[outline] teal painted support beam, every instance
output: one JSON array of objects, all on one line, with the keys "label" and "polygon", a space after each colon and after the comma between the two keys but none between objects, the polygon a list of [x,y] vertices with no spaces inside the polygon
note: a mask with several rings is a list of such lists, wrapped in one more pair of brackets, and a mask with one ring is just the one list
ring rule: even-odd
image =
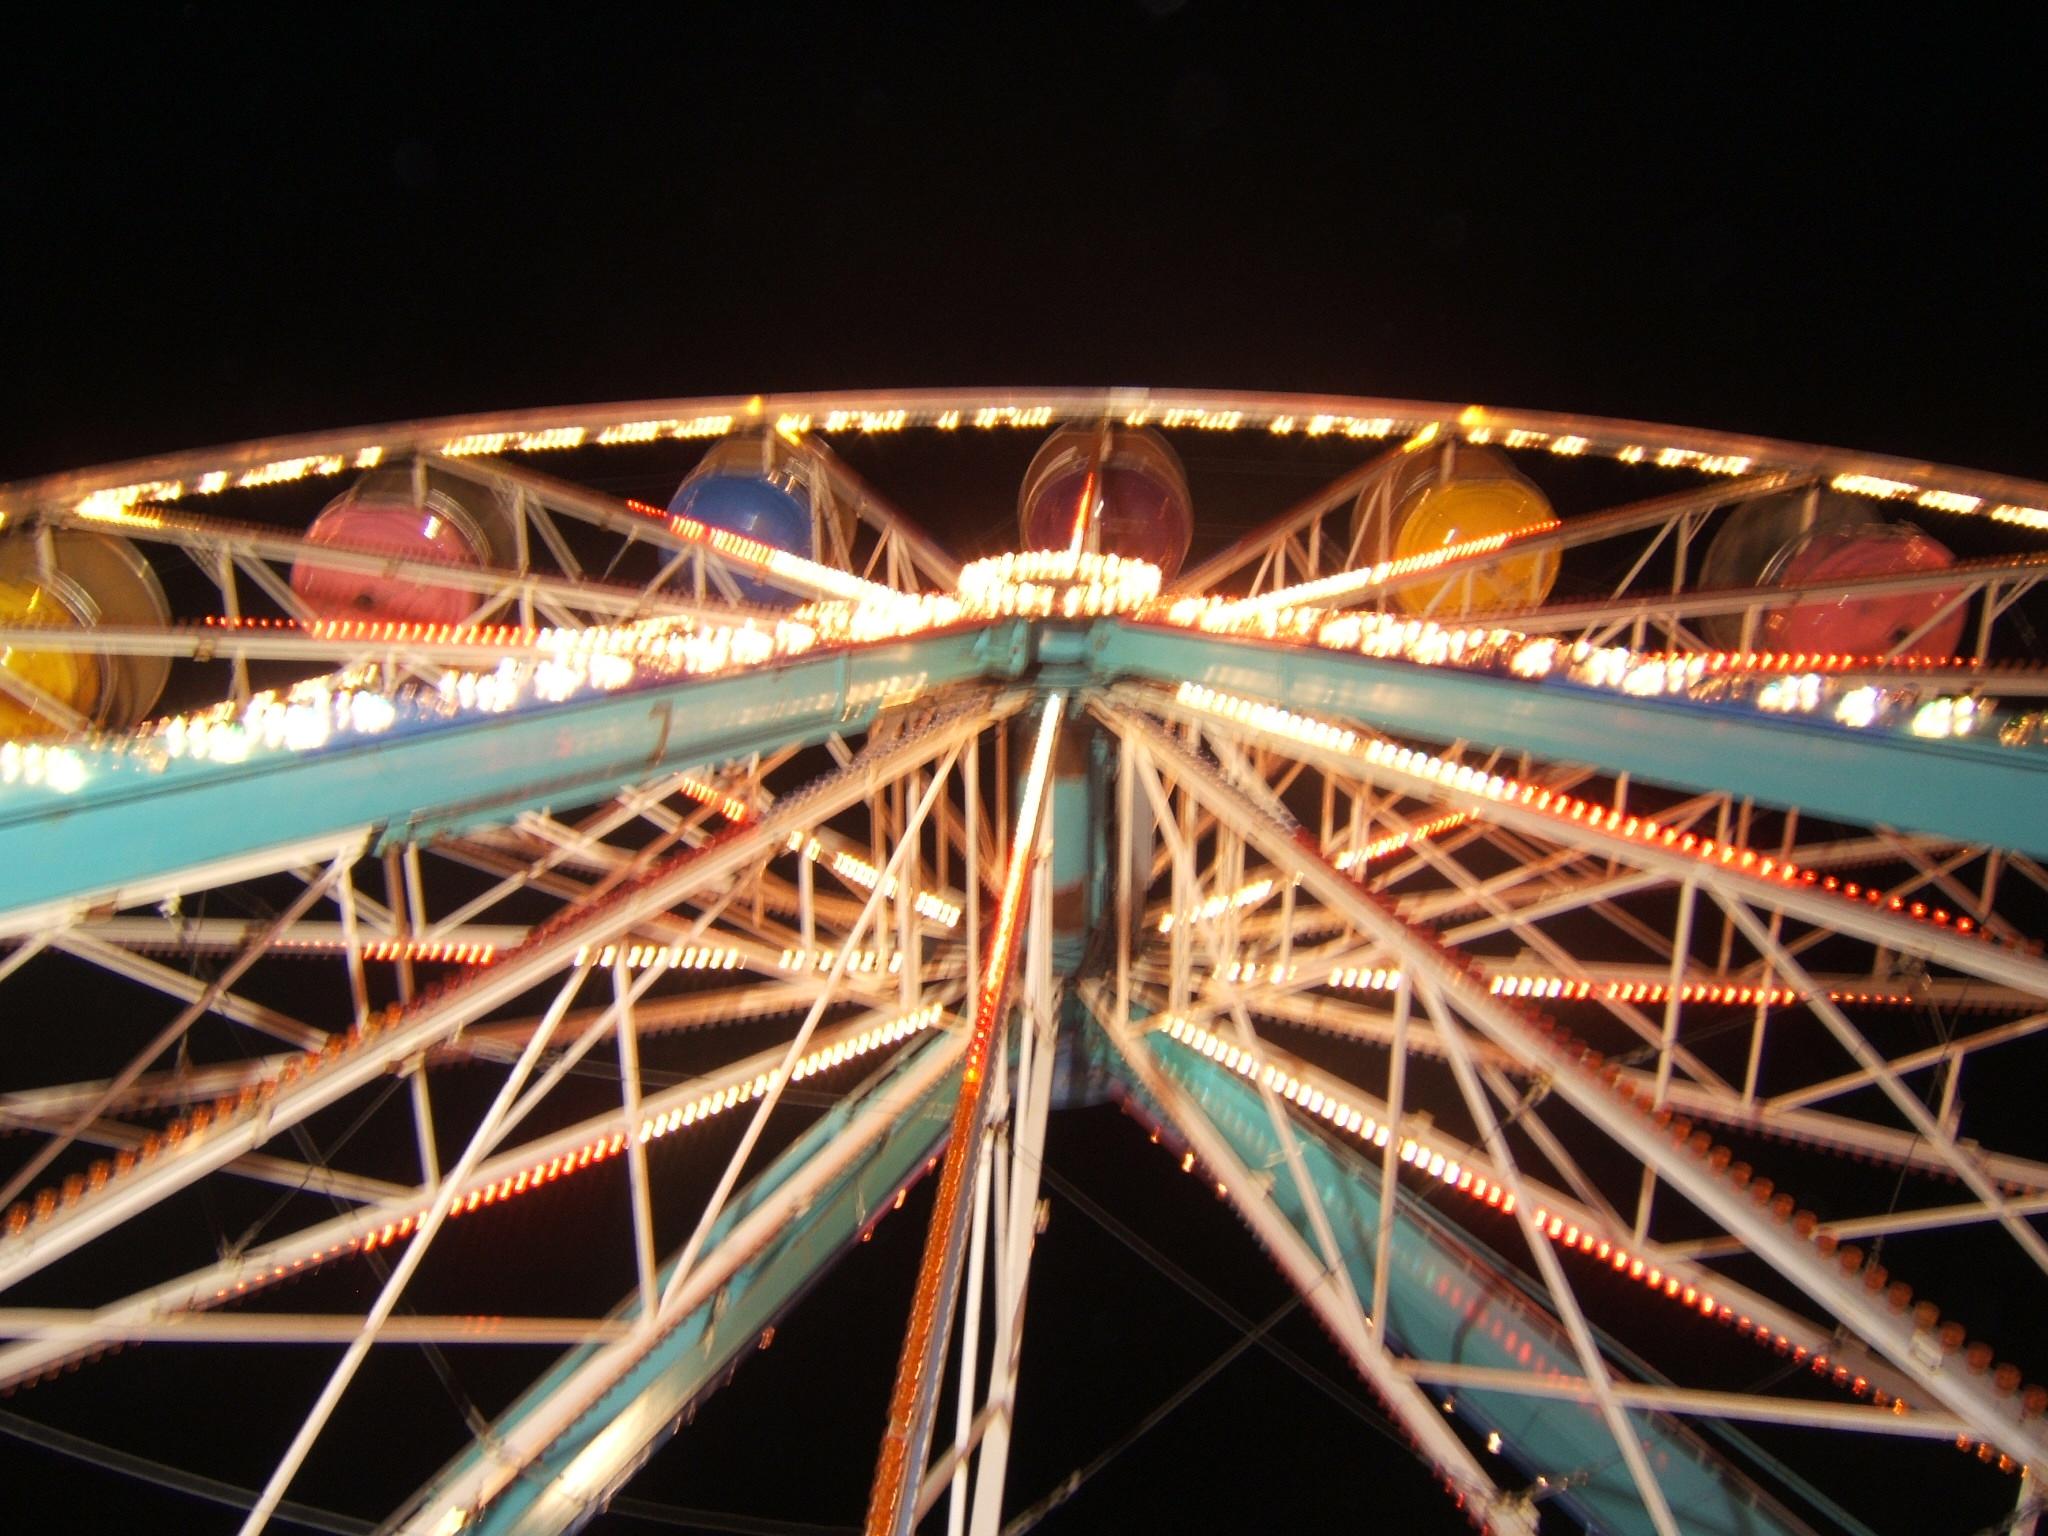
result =
[{"label": "teal painted support beam", "polygon": [[128,885],[368,826],[403,839],[483,820],[504,821],[524,806],[580,804],[661,773],[864,728],[884,705],[983,675],[1013,675],[1021,664],[1017,625],[998,625],[840,650],[711,678],[662,683],[360,736],[338,735],[311,751],[260,750],[234,765],[176,758],[155,771],[129,759],[85,752],[85,782],[71,794],[22,784],[0,791],[0,915],[114,891]]},{"label": "teal painted support beam", "polygon": [[1438,741],[1452,739],[1630,774],[1690,791],[1724,791],[1827,818],[2048,855],[2048,756],[1972,739],[1935,741],[1728,706],[1629,697],[1553,680],[1537,682],[1251,639],[1202,634],[1173,627],[1104,619],[1092,635],[1093,670],[1100,679],[1133,678],[1174,685],[1187,681],[1308,712],[1342,717]]},{"label": "teal painted support beam", "polygon": [[[709,1394],[757,1343],[762,1332],[795,1303],[921,1173],[944,1142],[958,1085],[958,1072],[950,1069],[766,1246],[743,1264],[709,1303],[694,1310],[652,1344],[599,1401],[462,1529],[477,1536],[549,1536],[580,1528],[620,1484],[674,1432],[686,1410]],[[825,1114],[733,1199],[714,1227],[702,1264],[743,1220],[816,1159],[865,1107],[928,1054],[958,1049],[952,1038],[933,1035]],[[493,1423],[493,1439],[500,1440],[540,1407],[603,1346],[589,1345],[570,1351]],[[455,1460],[409,1504],[408,1511],[431,1510],[442,1491],[495,1452],[473,1447]],[[640,1315],[637,1293],[610,1314],[620,1320]],[[660,1274],[665,1285],[673,1261]]]},{"label": "teal painted support beam", "polygon": [[0,788],[0,917],[77,899],[100,899],[132,885],[369,827],[389,841],[424,836],[546,805],[575,806],[660,773],[864,728],[885,704],[960,682],[1035,676],[1043,686],[1103,686],[1128,677],[1173,685],[1185,681],[1439,740],[1455,738],[1631,774],[1689,790],[1724,790],[1814,814],[2048,856],[2048,756],[1972,740],[1930,741],[1698,703],[1626,698],[1565,683],[1539,683],[1118,620],[1085,624],[1009,621],[852,648],[713,678],[661,684],[333,741],[312,751],[260,751],[236,765],[177,759],[155,771],[110,755],[84,753],[84,783],[68,795],[41,784]]},{"label": "teal painted support beam", "polygon": [[[1052,832],[1048,857],[1052,891],[1052,956],[1055,973],[1070,976],[1080,964],[1090,937],[1101,921],[1106,887],[1109,800],[1104,791],[1103,765],[1105,738],[1095,723],[1078,704],[1069,714],[1056,745],[1048,808]],[[1013,753],[1013,761],[1029,760],[1026,753]]]},{"label": "teal painted support beam", "polygon": [[[1524,1292],[1504,1261],[1403,1191],[1395,1209],[1385,1330],[1389,1343],[1410,1358],[1571,1377],[1582,1374],[1563,1326]],[[1454,1393],[1458,1415],[1482,1433],[1498,1431],[1503,1453],[1533,1475],[1544,1475],[1581,1520],[1609,1536],[1654,1536],[1654,1528],[1596,1406],[1469,1387]],[[1627,1411],[1685,1536],[1811,1536],[1811,1530],[1666,1414]],[[1142,1038],[1160,1067],[1197,1103],[1247,1167],[1269,1171],[1269,1197],[1310,1246],[1315,1242],[1305,1206],[1255,1086],[1235,1073],[1155,1032]],[[1380,1195],[1379,1171],[1371,1161],[1307,1124],[1296,1124],[1304,1165],[1329,1218],[1357,1294],[1370,1297]],[[1114,1051],[1103,1050],[1110,1070],[1155,1121],[1162,1118]]]}]

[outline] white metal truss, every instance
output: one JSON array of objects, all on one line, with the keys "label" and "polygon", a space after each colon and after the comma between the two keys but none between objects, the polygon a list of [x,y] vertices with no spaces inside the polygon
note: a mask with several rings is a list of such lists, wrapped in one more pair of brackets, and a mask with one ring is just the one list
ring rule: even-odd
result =
[{"label": "white metal truss", "polygon": [[[1497,1531],[1534,1532],[1535,1509],[1437,1409],[1439,1395],[1482,1390],[1582,1405],[1602,1415],[1659,1536],[1686,1531],[1628,1426],[1635,1413],[1955,1443],[2019,1469],[2012,1529],[2029,1529],[2048,1430],[2008,1368],[1888,1275],[1879,1245],[1920,1232],[2012,1249],[2047,1272],[2048,1156],[1981,1126],[1975,1086],[2048,1029],[2048,964],[2032,943],[2048,872],[2021,852],[1635,782],[1605,766],[1470,749],[1456,720],[1426,741],[1371,720],[1243,710],[1148,684],[1078,682],[1073,654],[1030,651],[1016,688],[894,698],[871,731],[617,784],[593,803],[532,804],[416,842],[367,825],[30,906],[0,917],[0,997],[88,967],[149,1022],[68,1076],[0,1082],[0,1129],[31,1133],[0,1194],[31,1214],[0,1235],[0,1386],[25,1385],[128,1343],[321,1343],[345,1350],[243,1528],[262,1528],[373,1348],[511,1343],[585,1350],[574,1375],[402,1524],[444,1536],[524,1476],[669,1325],[700,1306],[966,1059],[1013,835],[1049,856],[1051,831],[1015,824],[1021,761],[1005,721],[1054,689],[1088,690],[1070,729],[1104,734],[1117,767],[1090,790],[1116,864],[1083,973],[1055,971],[1049,858],[1030,875],[1011,1048],[997,1048],[959,1172],[902,1429],[903,1497],[877,1529],[1002,1530],[1056,1051],[1081,999],[1115,1054],[1465,1508]],[[2048,488],[1990,475],[1719,434],[1450,404],[1158,391],[974,391],[646,402],[386,427],[182,455],[0,488],[5,535],[90,529],[198,564],[211,591],[167,627],[0,625],[0,647],[170,659],[182,679],[220,661],[238,699],[270,672],[373,665],[390,681],[548,658],[548,627],[770,621],[742,580],[804,600],[889,602],[956,583],[960,567],[832,447],[906,429],[1034,433],[1065,422],[1351,445],[1360,461],[1181,580],[1267,618],[1300,604],[1461,617],[1491,549],[1403,570],[1370,543],[1407,455],[1468,445],[1671,471],[1679,488],[1625,498],[1516,539],[1516,553],[1599,562],[1572,598],[1484,615],[1525,635],[1686,655],[1735,624],[1748,652],[1767,614],[1799,599],[1942,593],[1941,617],[1967,613],[1967,655],[1931,669],[1900,644],[1827,673],[1874,689],[1941,687],[2033,711],[2048,688],[2015,621],[2048,565],[2035,550],[1823,585],[1701,588],[1699,552],[1725,509],[1758,496],[1837,494],[1943,526],[2048,531]],[[1534,1282],[1574,1348],[1576,1376],[1399,1357],[1382,1338],[1394,1201],[1381,1202],[1372,1287],[1353,1287],[1301,1156],[1311,1136],[1351,1137],[1389,1190],[1441,1163],[1511,1197],[1482,1229]],[[614,1159],[637,1310],[605,1317],[413,1315],[401,1303],[442,1230]],[[815,502],[811,558],[779,562],[576,480],[589,454],[745,434],[801,461]],[[400,463],[469,481],[512,508],[519,549],[502,567],[459,569],[315,543],[261,498]],[[1630,1262],[1673,1306],[1697,1293],[1859,1400],[1636,1381],[1602,1358],[1588,1265]],[[21,1300],[24,1281],[62,1281],[197,1190],[249,1185],[327,1200],[328,1214],[248,1231],[211,1262],[63,1306]],[[775,1109],[841,1066],[935,1033],[909,1073],[867,1102],[826,1156],[718,1236]],[[467,591],[466,624],[378,636],[304,612],[288,582],[296,563]],[[1243,1074],[1282,1152],[1256,1169],[1155,1062],[1166,1039]],[[746,1129],[664,1265],[664,1143],[745,1108]],[[668,1428],[631,1423],[605,1452],[546,1478],[542,1527],[567,1529],[611,1496]],[[1874,1180],[1814,1213],[1769,1183],[1774,1140],[1895,1169],[1906,1201]],[[389,1094],[414,1162],[356,1168],[310,1139],[315,1116]],[[285,1280],[402,1245],[355,1313],[246,1309]],[[663,1049],[784,1020],[772,1043],[675,1075]],[[1753,858],[1711,861],[1623,829],[1649,817]],[[489,1107],[450,1113],[441,1072],[460,1062],[492,1075]],[[72,728],[90,723],[0,666],[0,691]],[[602,1080],[603,1108],[555,1111],[582,1078]],[[1383,1079],[1319,1065],[1312,1034]],[[1283,1177],[1305,1197],[1301,1230],[1271,1198]],[[1759,1259],[1800,1294],[1745,1281]],[[1545,804],[1497,793],[1505,780],[1544,788]],[[1757,859],[1828,877],[1786,884]]]}]

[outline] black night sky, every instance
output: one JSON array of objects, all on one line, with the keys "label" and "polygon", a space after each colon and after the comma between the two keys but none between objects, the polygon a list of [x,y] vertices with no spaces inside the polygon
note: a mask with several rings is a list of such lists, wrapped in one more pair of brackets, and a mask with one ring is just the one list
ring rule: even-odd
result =
[{"label": "black night sky", "polygon": [[[572,8],[93,6],[11,20],[0,105],[0,480],[243,438],[466,411],[661,396],[963,384],[1133,384],[1341,392],[1494,403],[1728,428],[2047,478],[2039,67],[2000,13],[1928,10],[1894,23],[1853,8],[1697,10],[1671,21],[1616,7],[1387,9],[1110,0],[1095,5]],[[1116,1439],[1284,1298],[1280,1280],[1223,1206],[1202,1199],[1111,1109],[1055,1122],[1053,1216],[1039,1255],[1012,1505],[1035,1499]],[[1386,1444],[1363,1394],[1314,1326],[1294,1316],[1278,1332],[1326,1381],[1250,1351],[1045,1523],[1046,1531],[1436,1530],[1457,1525],[1425,1471]],[[921,1234],[915,1199],[793,1321],[593,1528],[623,1533],[675,1528],[685,1507],[767,1518],[712,1528],[783,1532],[857,1524]],[[194,1384],[170,1347],[118,1361],[120,1401],[96,1400],[87,1375],[4,1405],[233,1483],[259,1483],[324,1377],[326,1354]],[[233,1530],[228,1511],[111,1478],[0,1437],[1,1507],[49,1531]],[[356,1416],[293,1497],[374,1519],[420,1478],[382,1465],[376,1416]],[[614,1242],[610,1221],[557,1196],[508,1249],[471,1257],[545,1299],[582,1245]],[[411,1352],[370,1379],[400,1436],[460,1437],[450,1396]],[[992,514],[953,495],[922,506],[913,481],[888,487],[944,539],[984,538]],[[1223,1322],[1129,1246],[1139,1236],[1212,1287],[1240,1321]],[[476,1400],[499,1404],[520,1382],[519,1361],[464,1365]],[[211,1393],[239,1398],[232,1432],[211,1428]],[[0,1016],[0,1052],[47,1022]],[[1924,1511],[1884,1529],[1947,1531]]]}]

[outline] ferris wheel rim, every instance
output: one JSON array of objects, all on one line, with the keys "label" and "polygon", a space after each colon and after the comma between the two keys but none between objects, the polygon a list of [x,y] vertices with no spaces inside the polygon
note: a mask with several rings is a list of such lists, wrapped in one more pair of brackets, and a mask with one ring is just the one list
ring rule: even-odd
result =
[{"label": "ferris wheel rim", "polygon": [[679,397],[470,413],[254,439],[70,470],[0,485],[0,524],[39,508],[69,505],[95,495],[176,487],[177,496],[292,482],[410,455],[460,458],[485,453],[536,453],[667,440],[700,441],[752,429],[854,436],[907,430],[1028,429],[1110,420],[1196,434],[1254,432],[1290,441],[1332,436],[1397,441],[1419,433],[1573,456],[1613,457],[1630,464],[1728,474],[1771,468],[1823,476],[1848,493],[1958,514],[2005,508],[2007,523],[2048,530],[2048,482],[1896,455],[1704,428],[1578,413],[1393,397],[1132,387],[1058,388],[978,387]]}]

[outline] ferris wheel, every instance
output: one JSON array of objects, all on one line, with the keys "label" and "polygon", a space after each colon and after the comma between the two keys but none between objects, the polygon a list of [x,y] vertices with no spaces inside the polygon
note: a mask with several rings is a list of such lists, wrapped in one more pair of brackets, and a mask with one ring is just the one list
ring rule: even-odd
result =
[{"label": "ferris wheel", "polygon": [[[1033,1404],[1020,1363],[1052,1110],[1115,1103],[1134,1120],[1129,1157],[1166,1160],[1233,1211],[1444,1491],[1444,1530],[1795,1534],[1883,1526],[1838,1473],[1847,1455],[1953,1494],[1957,1530],[2033,1530],[2048,1442],[2042,1347],[2048,1150],[2028,1109],[2048,1018],[2048,678],[2032,656],[2048,486],[1874,456],[1657,425],[1395,400],[1083,389],[680,400],[415,423],[217,448],[0,488],[0,991],[11,1044],[1,1088],[0,1386],[67,1392],[162,1348],[326,1347],[240,1529],[300,1518],[290,1494],[334,1416],[360,1411],[390,1346],[525,1348],[530,1386],[444,1446],[391,1446],[412,1492],[379,1528],[422,1536],[580,1529],[920,1182],[931,1204],[885,1421],[846,1426],[877,1444],[866,1530],[1005,1531],[1012,1430]],[[1017,551],[960,562],[877,487],[969,439],[1036,449],[1021,480],[981,487],[970,526],[1015,525]],[[615,1308],[549,1316],[511,1272],[570,1210],[608,1212]],[[1234,541],[1212,539],[1203,456],[1317,483],[1280,509],[1237,487]]]}]

